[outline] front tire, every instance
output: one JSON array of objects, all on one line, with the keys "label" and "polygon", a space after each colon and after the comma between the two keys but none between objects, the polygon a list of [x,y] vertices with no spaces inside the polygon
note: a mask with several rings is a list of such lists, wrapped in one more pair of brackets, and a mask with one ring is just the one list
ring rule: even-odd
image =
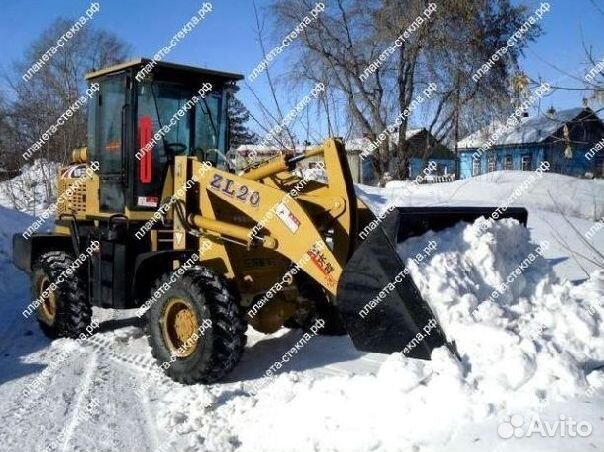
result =
[{"label": "front tire", "polygon": [[167,273],[157,280],[151,293],[158,294],[147,314],[149,341],[153,355],[166,374],[174,380],[184,384],[193,384],[197,383],[210,384],[221,380],[238,364],[244,351],[246,340],[246,323],[240,309],[238,297],[223,278],[206,268],[199,267],[185,272],[180,278],[170,283],[171,273]]},{"label": "front tire", "polygon": [[296,277],[296,281],[300,295],[303,298],[310,301],[312,305],[311,311],[301,319],[290,319],[289,325],[298,325],[306,332],[312,332],[311,327],[313,327],[317,321],[323,320],[325,326],[319,330],[318,334],[326,336],[342,336],[347,334],[345,327],[338,310],[334,305],[328,292],[318,283],[305,273],[299,273]]},{"label": "front tire", "polygon": [[[40,256],[34,263],[32,277],[33,298],[38,306],[36,310],[37,318],[41,329],[45,335],[53,339],[61,337],[78,338],[91,323],[92,310],[87,300],[85,280],[81,271],[72,267],[74,262],[73,258],[67,253],[60,251],[51,251]],[[53,284],[57,285],[54,290],[50,290]]]}]

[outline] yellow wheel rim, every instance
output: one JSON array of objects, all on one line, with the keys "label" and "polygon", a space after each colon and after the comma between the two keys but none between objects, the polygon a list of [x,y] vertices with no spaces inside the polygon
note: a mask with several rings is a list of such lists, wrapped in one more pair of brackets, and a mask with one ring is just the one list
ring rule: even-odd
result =
[{"label": "yellow wheel rim", "polygon": [[50,279],[45,275],[40,281],[38,288],[38,298],[41,302],[39,307],[40,319],[51,327],[54,324],[57,310],[57,296],[54,291],[50,291],[45,296],[44,292],[50,287]]},{"label": "yellow wheel rim", "polygon": [[178,357],[186,357],[194,353],[198,346],[199,324],[194,308],[191,302],[187,300],[179,298],[170,298],[164,307],[160,322],[164,340],[170,352]]}]

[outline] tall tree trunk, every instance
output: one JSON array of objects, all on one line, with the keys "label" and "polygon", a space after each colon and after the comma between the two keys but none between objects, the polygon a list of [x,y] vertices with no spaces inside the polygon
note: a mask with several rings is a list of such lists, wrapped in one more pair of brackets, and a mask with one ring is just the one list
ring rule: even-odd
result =
[{"label": "tall tree trunk", "polygon": [[[414,92],[416,56],[409,53],[406,46],[402,45],[399,49],[398,56],[398,74],[397,78],[398,90],[398,104],[400,113],[404,112],[410,105]],[[401,123],[398,130],[398,140],[395,153],[396,159],[396,178],[404,180],[409,178],[409,164],[410,160],[409,151],[409,145],[406,138],[409,117],[403,114]]]}]

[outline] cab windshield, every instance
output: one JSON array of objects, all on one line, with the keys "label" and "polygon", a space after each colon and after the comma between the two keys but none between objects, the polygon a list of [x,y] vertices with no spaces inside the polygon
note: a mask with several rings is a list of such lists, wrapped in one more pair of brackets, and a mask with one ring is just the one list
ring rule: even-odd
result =
[{"label": "cab windshield", "polygon": [[[176,155],[196,156],[202,160],[208,160],[213,162],[217,165],[223,163],[224,150],[226,146],[224,132],[225,113],[223,106],[223,93],[219,91],[214,91],[208,94],[203,98],[199,95],[197,90],[181,84],[161,81],[150,81],[139,84],[138,105],[139,124],[143,121],[152,128],[152,133],[146,132],[146,137],[153,137],[158,131],[162,135],[160,139],[156,141],[153,150],[154,154],[160,156],[160,160],[167,160]],[[197,102],[193,99],[194,95],[198,98]]]}]

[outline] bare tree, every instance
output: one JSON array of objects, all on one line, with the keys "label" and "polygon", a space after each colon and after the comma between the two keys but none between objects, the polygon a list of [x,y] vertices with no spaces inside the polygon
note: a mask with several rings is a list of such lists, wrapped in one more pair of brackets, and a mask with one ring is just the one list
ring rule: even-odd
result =
[{"label": "bare tree", "polygon": [[[26,51],[21,61],[15,63],[12,75],[7,76],[8,85],[13,91],[10,97],[15,100],[0,107],[0,165],[4,164],[10,170],[19,168],[24,164],[23,153],[42,137],[51,125],[55,124],[58,118],[85,93],[87,86],[83,76],[89,71],[125,60],[129,52],[129,47],[113,34],[95,28],[89,25],[83,28],[70,40],[44,63],[41,68],[30,77],[22,77],[74,23],[74,19],[58,19],[36,39]],[[50,162],[63,164],[69,162],[71,151],[76,147],[86,144],[86,105],[75,111],[44,143],[43,148],[31,156],[33,160],[38,159],[36,175],[38,184],[43,184],[43,190],[30,187],[25,179],[6,185],[4,189],[14,201],[14,207],[29,210],[25,205],[21,206],[19,199],[29,205],[29,195],[45,198],[30,201],[42,205],[50,203],[54,193],[55,166]]]},{"label": "bare tree", "polygon": [[[262,130],[265,134],[271,136],[270,142],[264,144],[276,144],[280,146],[284,149],[292,148],[296,145],[296,140],[291,125],[285,125],[279,134],[272,134],[273,128],[281,124],[284,118],[284,109],[274,80],[270,68],[267,67],[264,71],[264,75],[271,97],[272,109],[269,104],[260,98],[252,85],[248,83],[247,87],[255,99],[262,118],[257,117],[250,113],[250,116]],[[251,0],[254,12],[257,41],[263,56],[266,56],[268,52],[265,42],[265,19],[258,10],[255,0]],[[261,142],[267,142],[264,138]]]},{"label": "bare tree", "polygon": [[[17,133],[20,144],[15,151],[21,154],[40,138],[45,131],[85,92],[86,86],[84,76],[88,71],[123,61],[129,53],[129,47],[113,34],[87,26],[82,29],[50,58],[27,82],[21,77],[39,59],[75,21],[71,19],[58,19],[34,41],[25,53],[24,58],[15,64],[14,73],[9,82],[14,92],[15,100],[11,106],[11,110],[14,121],[18,126]],[[86,143],[86,108],[80,108],[50,139],[37,157],[64,163],[68,161],[70,153],[73,148]]]},{"label": "bare tree", "polygon": [[0,181],[17,168],[17,165],[12,158],[9,158],[10,154],[9,151],[14,144],[12,134],[11,119],[7,103],[0,90]]},{"label": "bare tree", "polygon": [[[596,55],[593,46],[584,42],[583,44],[585,51],[588,68],[588,72],[584,79],[587,88],[592,92],[592,96],[599,104],[604,105],[604,69],[601,67],[604,66],[604,58],[600,55]],[[604,1],[600,0],[590,0],[594,8],[595,13],[603,19],[604,19]]]},{"label": "bare tree", "polygon": [[[432,16],[426,15],[427,2],[419,0],[334,0],[319,17],[307,26],[298,40],[291,75],[293,79],[306,81],[318,79],[337,92],[341,107],[356,130],[374,141],[403,112],[409,108],[415,98],[431,83],[437,83],[437,92],[420,110],[426,117],[429,131],[442,140],[450,138],[462,115],[481,114],[483,105],[488,104],[491,109],[508,107],[510,81],[516,69],[520,51],[540,33],[539,25],[534,25],[516,46],[509,48],[505,56],[499,59],[483,77],[476,81],[471,77],[495,52],[506,45],[508,38],[527,20],[527,9],[523,6],[513,6],[509,0],[440,0]],[[404,178],[408,175],[409,150],[406,133],[413,116],[401,116],[397,140],[385,140],[371,157],[379,175],[393,168],[396,176]],[[273,6],[277,28],[283,36],[302,21],[314,4],[314,0],[275,0]],[[380,59],[386,49],[392,49],[397,38],[409,30],[408,37],[385,58]],[[367,72],[372,63],[374,70]]]}]

